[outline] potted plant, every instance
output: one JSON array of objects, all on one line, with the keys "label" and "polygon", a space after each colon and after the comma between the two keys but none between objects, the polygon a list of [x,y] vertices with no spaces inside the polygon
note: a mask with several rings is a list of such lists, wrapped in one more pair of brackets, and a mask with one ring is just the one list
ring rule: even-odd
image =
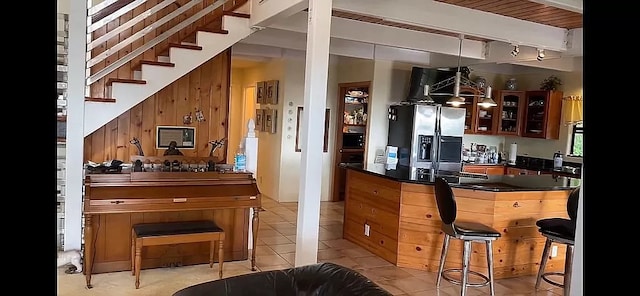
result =
[{"label": "potted plant", "polygon": [[543,90],[548,90],[546,91],[553,90],[557,90],[558,87],[562,84],[561,80],[557,77],[553,75],[543,80],[544,81],[540,84],[540,88]]}]

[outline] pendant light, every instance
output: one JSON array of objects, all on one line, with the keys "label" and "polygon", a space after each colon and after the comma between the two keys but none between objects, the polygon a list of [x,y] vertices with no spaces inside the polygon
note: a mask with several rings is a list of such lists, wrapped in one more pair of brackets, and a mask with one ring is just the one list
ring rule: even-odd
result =
[{"label": "pendant light", "polygon": [[465,100],[464,98],[460,96],[460,86],[461,80],[460,63],[461,59],[462,41],[464,36],[461,34],[459,37],[460,40],[459,45],[459,49],[458,64],[457,71],[455,75],[454,88],[454,92],[453,97],[450,98],[446,103],[450,105],[457,106],[461,105],[466,104]]},{"label": "pendant light", "polygon": [[497,104],[491,97],[491,86],[487,86],[485,93],[485,96],[480,103],[477,104],[481,106],[482,107],[486,108],[490,107],[494,107],[498,105]]},{"label": "pendant light", "polygon": [[425,85],[424,88],[424,96],[423,100],[419,101],[422,103],[430,104],[434,104],[435,102],[435,101],[429,94],[429,85]]}]

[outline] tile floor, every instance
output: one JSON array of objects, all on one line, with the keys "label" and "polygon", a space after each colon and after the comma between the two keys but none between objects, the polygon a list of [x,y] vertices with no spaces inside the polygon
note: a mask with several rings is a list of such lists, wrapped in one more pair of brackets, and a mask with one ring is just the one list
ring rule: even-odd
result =
[{"label": "tile floor", "polygon": [[[343,202],[322,202],[321,206],[318,255],[318,262],[331,262],[351,268],[361,273],[394,295],[419,296],[436,295],[440,296],[459,295],[460,288],[444,280],[438,290],[435,285],[436,273],[397,267],[348,241],[342,238]],[[211,270],[207,264],[172,268],[159,268],[143,270],[140,289],[135,289],[134,279],[129,271],[98,274],[92,276],[92,289],[86,289],[84,276],[80,274],[65,274],[65,267],[58,268],[58,295],[63,296],[100,295],[117,295],[121,296],[138,295],[170,295],[176,291],[190,285],[217,279],[217,264]],[[263,206],[266,211],[261,213],[260,229],[257,244],[256,266],[261,271],[288,268],[293,266],[295,250],[297,203],[279,203],[270,199],[264,199]],[[562,294],[562,289],[543,283],[539,291],[534,290],[535,276],[529,276],[520,278],[496,280],[495,287],[497,296],[540,295],[557,296]],[[224,262],[224,278],[242,274],[251,273],[249,261]],[[489,287],[467,289],[468,296],[489,295]]]}]

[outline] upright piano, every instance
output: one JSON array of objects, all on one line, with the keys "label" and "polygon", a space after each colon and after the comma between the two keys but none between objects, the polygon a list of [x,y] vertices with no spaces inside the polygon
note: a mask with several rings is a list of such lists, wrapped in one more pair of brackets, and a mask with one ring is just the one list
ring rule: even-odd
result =
[{"label": "upright piano", "polygon": [[[88,174],[85,179],[84,210],[84,271],[86,278],[87,287],[91,287],[91,273],[98,273],[131,270],[131,228],[133,224],[142,223],[180,221],[205,219],[212,220],[225,231],[224,252],[225,261],[248,260],[250,223],[252,232],[252,247],[251,260],[252,270],[255,270],[255,258],[257,234],[261,207],[261,196],[255,180],[250,173],[206,171],[181,171],[177,172],[155,171],[132,172],[108,174]],[[141,268],[147,268],[200,264],[209,263],[209,243],[204,242],[162,246],[145,247]],[[253,216],[249,216],[252,208]]]}]

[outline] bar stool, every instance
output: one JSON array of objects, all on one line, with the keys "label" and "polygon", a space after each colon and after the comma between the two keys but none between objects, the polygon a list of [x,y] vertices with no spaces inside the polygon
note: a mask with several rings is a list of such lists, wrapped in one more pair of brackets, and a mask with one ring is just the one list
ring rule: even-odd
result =
[{"label": "bar stool", "polygon": [[[440,287],[441,277],[454,284],[461,285],[461,295],[465,296],[467,287],[480,287],[489,285],[491,296],[495,295],[493,276],[493,267],[492,242],[501,236],[500,232],[486,225],[476,222],[456,221],[457,211],[457,207],[454,194],[448,182],[443,178],[440,177],[435,179],[435,195],[438,209],[442,223],[441,229],[444,233],[444,238],[437,279],[436,286]],[[486,247],[488,270],[488,274],[486,275],[470,270],[470,266],[471,246],[472,242],[484,242]],[[444,266],[449,244],[451,238],[463,240],[463,253],[462,268],[453,268],[444,270]],[[468,278],[469,274],[473,274],[483,279],[481,283],[469,283]],[[451,277],[447,273],[452,272],[462,272],[461,281]]]},{"label": "bar stool", "polygon": [[[562,218],[551,218],[541,219],[536,222],[539,231],[546,239],[545,245],[542,256],[539,270],[536,278],[535,289],[538,290],[541,282],[541,279],[552,285],[563,288],[564,295],[568,296],[570,291],[575,234],[576,223],[579,194],[579,187],[572,190],[567,201],[567,212],[570,219]],[[545,272],[546,265],[549,257],[548,256],[553,243],[566,244],[564,272]],[[563,276],[563,282],[561,283],[553,280],[548,277],[552,275],[556,275]]]}]

